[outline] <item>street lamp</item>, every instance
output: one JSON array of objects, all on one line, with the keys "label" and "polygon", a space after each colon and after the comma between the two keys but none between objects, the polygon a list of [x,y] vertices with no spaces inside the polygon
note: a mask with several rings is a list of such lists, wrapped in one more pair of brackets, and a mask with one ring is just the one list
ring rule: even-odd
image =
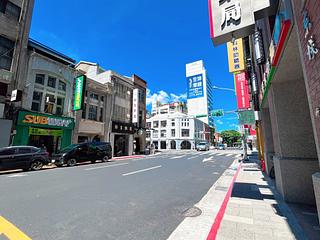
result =
[{"label": "street lamp", "polygon": [[213,86],[213,89],[222,90],[230,91],[235,92],[235,90],[231,88],[227,88],[223,87]]}]

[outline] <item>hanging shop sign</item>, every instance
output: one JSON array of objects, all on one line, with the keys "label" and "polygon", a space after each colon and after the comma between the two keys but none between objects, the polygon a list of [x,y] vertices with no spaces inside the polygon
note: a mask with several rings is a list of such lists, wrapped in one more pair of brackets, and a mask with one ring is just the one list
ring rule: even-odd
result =
[{"label": "hanging shop sign", "polygon": [[262,34],[260,29],[257,29],[254,34],[253,37],[254,42],[254,46],[256,62],[258,64],[264,64],[265,62],[265,58],[263,42]]},{"label": "hanging shop sign", "polygon": [[86,83],[86,77],[85,75],[81,75],[75,79],[75,83],[74,100],[74,105],[73,110],[75,111],[82,110],[84,105],[84,95]]},{"label": "hanging shop sign", "polygon": [[204,96],[203,79],[203,74],[199,74],[194,76],[188,77],[187,76],[188,87],[187,91],[188,99],[190,99],[199,98]]},{"label": "hanging shop sign", "polygon": [[133,98],[132,115],[132,123],[138,123],[139,115],[139,89],[134,89],[133,92]]},{"label": "hanging shop sign", "polygon": [[238,105],[238,109],[246,109],[250,108],[250,96],[248,86],[248,78],[246,73],[245,72],[241,72],[243,73],[235,74],[236,87],[237,101]]},{"label": "hanging shop sign", "polygon": [[316,43],[312,34],[311,33],[312,27],[313,25],[311,21],[307,10],[305,10],[303,14],[303,28],[305,33],[305,37],[307,40],[307,54],[308,58],[310,61],[314,59],[317,54],[318,54],[319,50],[316,45]]},{"label": "hanging shop sign", "polygon": [[236,39],[248,36],[254,32],[255,20],[271,14],[267,10],[271,5],[271,0],[261,0],[257,1],[249,0],[209,0],[209,9],[210,31],[211,37],[213,41],[214,45],[217,45],[231,41],[232,37]]},{"label": "hanging shop sign", "polygon": [[250,110],[245,110],[247,111],[240,111],[238,112],[239,118],[239,124],[242,125],[253,125],[255,124],[255,120],[254,111]]},{"label": "hanging shop sign", "polygon": [[74,127],[74,120],[73,118],[69,118],[54,116],[30,112],[20,111],[18,117],[18,125],[23,125],[32,127],[53,128],[73,129]]},{"label": "hanging shop sign", "polygon": [[229,72],[232,73],[240,71],[243,71],[245,68],[244,54],[243,45],[243,39],[241,38],[229,43],[228,41],[227,46],[228,52],[229,68]]},{"label": "hanging shop sign", "polygon": [[115,133],[133,134],[134,134],[136,130],[134,125],[130,123],[113,122],[112,123],[112,132]]}]

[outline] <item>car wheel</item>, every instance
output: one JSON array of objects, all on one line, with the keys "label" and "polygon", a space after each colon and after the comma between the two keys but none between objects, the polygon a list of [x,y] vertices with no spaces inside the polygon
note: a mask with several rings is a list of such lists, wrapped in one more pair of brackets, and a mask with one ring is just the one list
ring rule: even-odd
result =
[{"label": "car wheel", "polygon": [[30,168],[32,171],[36,171],[41,170],[44,164],[43,163],[41,160],[34,160],[31,164]]},{"label": "car wheel", "polygon": [[108,162],[109,159],[108,156],[104,156],[106,157],[103,157],[102,162]]},{"label": "car wheel", "polygon": [[67,161],[67,165],[68,167],[72,167],[76,165],[77,162],[76,159],[68,159]]}]

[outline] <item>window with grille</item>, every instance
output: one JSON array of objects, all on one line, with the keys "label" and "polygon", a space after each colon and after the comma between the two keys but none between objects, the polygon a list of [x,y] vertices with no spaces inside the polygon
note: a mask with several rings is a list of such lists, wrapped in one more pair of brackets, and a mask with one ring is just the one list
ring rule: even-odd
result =
[{"label": "window with grille", "polygon": [[13,55],[15,44],[14,42],[4,37],[0,36],[0,69],[4,69],[10,71],[13,57]]}]

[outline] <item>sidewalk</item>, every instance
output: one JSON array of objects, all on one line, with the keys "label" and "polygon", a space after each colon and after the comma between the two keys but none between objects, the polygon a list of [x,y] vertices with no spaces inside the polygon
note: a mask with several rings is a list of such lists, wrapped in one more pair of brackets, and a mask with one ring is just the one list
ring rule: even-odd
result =
[{"label": "sidewalk", "polygon": [[249,162],[244,162],[234,184],[232,194],[227,206],[217,234],[216,239],[224,240],[243,239],[249,240],[253,239],[258,240],[262,240],[266,239],[270,240],[304,239],[308,239],[304,232],[298,223],[295,217],[285,202],[281,198],[277,192],[271,182],[267,182],[259,168],[259,165],[256,156],[251,156]]}]

